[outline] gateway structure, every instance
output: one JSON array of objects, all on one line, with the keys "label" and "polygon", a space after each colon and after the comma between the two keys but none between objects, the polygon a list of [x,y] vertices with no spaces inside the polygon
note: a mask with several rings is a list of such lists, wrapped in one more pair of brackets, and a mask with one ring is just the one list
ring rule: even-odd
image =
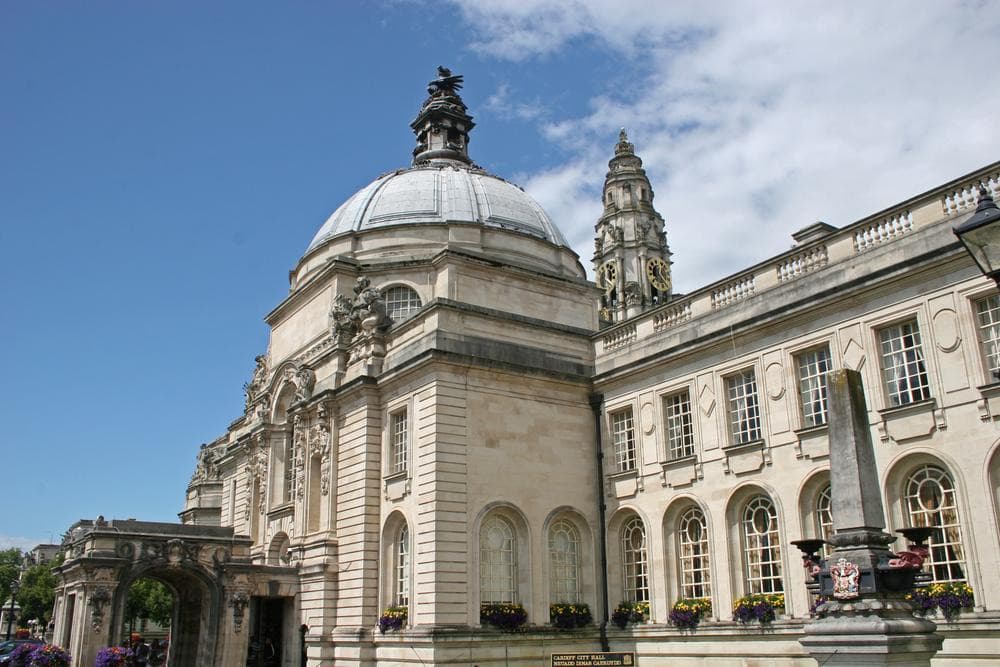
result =
[{"label": "gateway structure", "polygon": [[[1000,162],[839,229],[819,222],[796,233],[792,250],[685,296],[671,292],[671,253],[642,163],[623,130],[609,165],[595,240],[595,286],[548,215],[520,188],[475,166],[467,152],[473,122],[459,94],[462,79],[441,68],[412,127],[418,139],[411,166],[379,177],[341,205],[320,229],[291,274],[290,294],[266,317],[272,335],[246,387],[246,410],[219,439],[202,447],[179,524],[83,521],[71,528],[55,611],[56,638],[87,663],[99,647],[117,640],[127,584],[141,576],[159,577],[175,590],[175,664],[257,665],[268,639],[288,665],[429,665],[546,664],[552,652],[636,651],[642,665],[681,664],[715,656],[740,663],[815,664],[797,642],[811,611],[803,568],[790,540],[826,535],[831,528],[825,372],[841,366],[862,372],[890,527],[939,526],[927,570],[935,581],[967,581],[975,590],[976,608],[940,628],[945,640],[939,664],[982,664],[1000,653],[998,502],[1000,498],[1000,296],[962,251],[950,230],[974,211],[981,183],[988,194],[1000,191]],[[783,612],[768,633],[748,631],[732,620],[732,601],[749,593],[785,593]],[[714,611],[693,636],[666,623],[675,599],[709,598]],[[529,620],[523,632],[505,634],[481,622],[481,607],[493,603],[521,604]],[[592,626],[564,632],[549,625],[552,603],[586,603],[596,618]],[[619,629],[601,621],[620,602],[649,602],[646,622]],[[377,621],[389,607],[406,610],[402,628],[381,634]]]}]

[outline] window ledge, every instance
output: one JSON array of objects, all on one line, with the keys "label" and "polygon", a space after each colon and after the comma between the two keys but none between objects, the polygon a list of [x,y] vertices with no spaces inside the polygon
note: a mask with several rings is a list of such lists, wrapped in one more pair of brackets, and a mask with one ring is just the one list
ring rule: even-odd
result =
[{"label": "window ledge", "polygon": [[723,451],[729,453],[737,453],[744,450],[762,449],[766,441],[762,438],[758,438],[747,442],[727,445],[723,447]]},{"label": "window ledge", "polygon": [[725,456],[724,462],[724,471],[728,474],[740,475],[742,474],[758,472],[771,463],[770,451],[765,445],[765,439],[759,439],[725,447],[722,450]]},{"label": "window ledge", "polygon": [[977,386],[976,389],[985,397],[991,397],[1000,395],[1000,381]]},{"label": "window ledge", "polygon": [[661,469],[660,479],[663,487],[680,487],[687,486],[703,476],[696,454],[686,456],[661,462]]},{"label": "window ledge", "polygon": [[906,404],[878,410],[878,414],[884,418],[894,418],[898,416],[906,416],[912,413],[922,412],[932,410],[936,407],[936,400],[934,397]]},{"label": "window ledge", "polygon": [[674,458],[663,461],[661,461],[661,466],[665,469],[679,467],[683,467],[687,465],[697,464],[697,455],[692,454],[681,457]]},{"label": "window ledge", "polygon": [[634,496],[643,490],[643,482],[636,469],[618,472],[607,475],[607,495],[621,499]]},{"label": "window ledge", "polygon": [[267,515],[269,519],[293,513],[294,507],[294,501],[286,501],[269,509]]},{"label": "window ledge", "polygon": [[386,476],[384,479],[384,496],[386,501],[399,501],[410,493],[410,477],[408,471],[401,471],[401,472]]},{"label": "window ledge", "polygon": [[900,406],[879,410],[880,421],[876,425],[882,442],[894,442],[899,443],[928,437],[936,430],[944,430],[947,425],[945,421],[943,409],[938,411],[936,399],[931,398]]},{"label": "window ledge", "polygon": [[797,458],[810,460],[827,458],[829,454],[828,424],[824,423],[819,425],[801,428],[793,431],[797,439],[795,446]]},{"label": "window ledge", "polygon": [[824,423],[816,425],[804,427],[794,430],[793,432],[799,439],[806,438],[816,435],[824,434],[828,432],[829,427],[828,423]]}]

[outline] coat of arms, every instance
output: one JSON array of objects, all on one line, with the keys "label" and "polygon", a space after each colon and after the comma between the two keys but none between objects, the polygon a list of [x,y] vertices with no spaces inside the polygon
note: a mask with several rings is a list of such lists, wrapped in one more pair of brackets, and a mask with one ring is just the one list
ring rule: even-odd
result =
[{"label": "coat of arms", "polygon": [[852,599],[859,597],[859,586],[860,572],[858,566],[850,562],[843,558],[840,558],[835,565],[830,568],[830,572],[833,584],[833,597],[836,599]]}]

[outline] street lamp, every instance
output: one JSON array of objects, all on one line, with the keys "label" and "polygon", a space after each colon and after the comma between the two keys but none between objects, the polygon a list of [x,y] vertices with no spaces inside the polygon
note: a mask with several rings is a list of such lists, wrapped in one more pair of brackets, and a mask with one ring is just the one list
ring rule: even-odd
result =
[{"label": "street lamp", "polygon": [[10,587],[11,591],[10,606],[7,619],[6,640],[11,640],[12,626],[15,610],[15,601],[16,595],[19,590],[20,583],[19,579],[16,579],[11,582]]},{"label": "street lamp", "polygon": [[1000,211],[985,184],[980,183],[978,205],[973,216],[953,230],[984,275],[995,281],[1000,288]]}]

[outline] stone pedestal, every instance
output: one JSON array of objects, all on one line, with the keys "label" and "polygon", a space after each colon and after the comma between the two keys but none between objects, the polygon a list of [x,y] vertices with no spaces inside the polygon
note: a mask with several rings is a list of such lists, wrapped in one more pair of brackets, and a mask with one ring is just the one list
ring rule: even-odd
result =
[{"label": "stone pedestal", "polygon": [[[800,643],[820,665],[848,665],[855,666],[904,665],[908,667],[930,667],[932,658],[941,648],[943,638],[935,633],[936,626],[933,622],[915,617],[907,604],[905,609],[858,609],[835,616],[827,616],[807,625]],[[870,606],[886,606],[878,601],[870,601]]]}]

